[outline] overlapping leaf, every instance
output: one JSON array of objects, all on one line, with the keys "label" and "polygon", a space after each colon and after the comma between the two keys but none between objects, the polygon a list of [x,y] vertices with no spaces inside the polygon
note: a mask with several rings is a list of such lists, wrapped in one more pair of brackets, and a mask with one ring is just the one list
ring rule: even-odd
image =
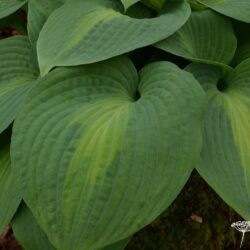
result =
[{"label": "overlapping leaf", "polygon": [[190,18],[184,26],[173,35],[166,39],[156,44],[155,46],[163,50],[188,59],[192,61],[201,62],[212,64],[220,64],[225,67],[225,65],[229,63],[233,57],[237,46],[237,41],[230,21],[227,19],[209,9],[199,11],[193,11]]},{"label": "overlapping leaf", "polygon": [[3,18],[13,13],[23,6],[27,1],[28,0],[0,0],[0,18]]},{"label": "overlapping leaf", "polygon": [[160,11],[163,7],[166,1],[167,0],[141,0],[141,2],[148,6],[157,11]]},{"label": "overlapping leaf", "polygon": [[206,91],[208,103],[207,105],[203,131],[203,150],[201,156],[201,160],[197,167],[198,171],[211,186],[222,198],[226,202],[248,221],[250,218],[250,159],[250,100],[250,59],[247,59],[237,66],[233,72],[225,79],[221,79],[221,73],[219,69],[214,67],[195,64],[188,67],[188,71],[192,72],[201,83]]},{"label": "overlapping leaf", "polygon": [[9,126],[14,119],[16,114],[26,95],[29,91],[31,87],[35,84],[35,81],[39,74],[37,69],[35,60],[33,56],[30,44],[27,37],[21,36],[17,36],[6,39],[0,41],[0,115],[0,133]]},{"label": "overlapping leaf", "polygon": [[190,6],[185,2],[181,1],[170,1],[167,8],[160,16],[153,18],[137,19],[129,17],[123,14],[123,7],[119,1],[115,0],[91,0],[82,1],[76,0],[73,4],[69,2],[64,5],[60,8],[52,13],[45,24],[40,34],[38,41],[38,57],[41,73],[41,75],[45,75],[51,69],[55,66],[66,66],[93,63],[113,57],[141,47],[149,45],[165,38],[172,34],[184,24],[190,15]]},{"label": "overlapping leaf", "polygon": [[248,0],[196,0],[199,2],[203,4],[220,13],[235,19],[245,22],[250,23],[250,1]]},{"label": "overlapping leaf", "polygon": [[204,97],[203,91],[192,75],[181,70],[176,66],[168,62],[160,62],[149,65],[140,72],[139,78],[131,61],[124,57],[102,63],[81,67],[59,68],[50,73],[31,91],[26,103],[15,122],[12,146],[12,159],[17,177],[22,187],[24,198],[41,226],[57,249],[64,250],[82,250],[97,249],[126,238],[155,219],[173,200],[180,191],[190,174],[199,154],[201,146],[201,138],[200,123],[203,111]]},{"label": "overlapping leaf", "polygon": [[250,30],[250,25],[246,23],[235,21],[233,23],[235,32],[237,37],[237,49],[235,53],[234,57],[231,64],[234,66],[236,66],[248,58],[250,58],[250,33],[245,31],[247,31]]},{"label": "overlapping leaf", "polygon": [[12,229],[13,227],[14,234],[19,243],[23,246],[25,250],[55,250],[55,249],[51,244],[48,239],[46,235],[37,223],[32,213],[27,206],[23,203],[22,203],[19,208],[16,214],[11,223]]},{"label": "overlapping leaf", "polygon": [[[11,223],[12,228],[14,232],[14,234],[19,243],[23,246],[25,250],[53,250],[55,249],[49,241],[47,236],[46,235],[42,230],[36,221],[32,213],[28,207],[23,203],[20,206]],[[111,246],[103,248],[102,250],[123,250],[128,243],[130,239],[130,238],[123,240]]]},{"label": "overlapping leaf", "polygon": [[65,1],[66,0],[42,0],[44,1],[36,0],[29,0],[28,7],[28,27],[29,37],[31,42],[34,43],[37,41],[39,34],[44,24],[51,13],[52,12],[57,8],[61,6]]},{"label": "overlapping leaf", "polygon": [[5,230],[7,226],[10,222],[16,211],[21,200],[21,197],[18,191],[18,187],[13,174],[11,167],[8,140],[2,133],[0,136],[0,191],[1,189],[0,196],[0,234]]}]

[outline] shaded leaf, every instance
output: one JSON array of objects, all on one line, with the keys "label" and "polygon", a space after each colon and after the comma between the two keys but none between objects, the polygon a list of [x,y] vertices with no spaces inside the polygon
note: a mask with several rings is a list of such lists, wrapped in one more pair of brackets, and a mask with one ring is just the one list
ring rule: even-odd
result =
[{"label": "shaded leaf", "polygon": [[27,1],[28,0],[0,0],[0,18],[3,18],[13,13],[23,6]]},{"label": "shaded leaf", "polygon": [[38,76],[38,70],[35,62],[33,56],[30,44],[27,37],[23,36],[16,36],[1,40],[0,41],[0,115],[0,133],[8,127],[14,119],[19,108],[26,96],[30,89],[35,83],[35,81]]},{"label": "shaded leaf", "polygon": [[127,238],[116,243],[110,246],[106,247],[105,247],[101,250],[124,250],[127,245],[131,239],[131,237],[130,237],[128,238]]},{"label": "shaded leaf", "polygon": [[163,7],[166,1],[167,0],[142,0],[140,1],[149,7],[157,11],[158,11],[162,10]]},{"label": "shaded leaf", "polygon": [[18,187],[13,174],[11,167],[9,147],[8,142],[9,138],[5,138],[5,134],[1,134],[0,137],[1,142],[0,149],[0,191],[1,189],[0,196],[0,234],[5,230],[7,226],[10,222],[16,211],[20,202],[21,202],[21,197],[18,191]]}]

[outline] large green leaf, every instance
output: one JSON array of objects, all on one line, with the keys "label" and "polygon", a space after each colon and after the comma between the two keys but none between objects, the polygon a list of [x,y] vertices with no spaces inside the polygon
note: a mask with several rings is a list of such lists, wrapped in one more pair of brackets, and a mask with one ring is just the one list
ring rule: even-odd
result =
[{"label": "large green leaf", "polygon": [[23,246],[25,250],[53,250],[55,249],[51,244],[48,239],[46,235],[42,230],[36,221],[32,213],[28,207],[23,203],[22,203],[19,208],[16,214],[11,223],[12,229],[13,227],[14,234],[19,243]]},{"label": "large green leaf", "polygon": [[199,2],[203,4],[220,13],[235,19],[245,22],[250,23],[250,1],[248,0],[196,0]]},{"label": "large green leaf", "polygon": [[224,79],[221,79],[221,73],[219,69],[198,64],[189,66],[188,71],[192,72],[201,83],[206,91],[208,102],[204,121],[203,136],[204,144],[200,162],[197,167],[198,170],[204,178],[221,197],[226,202],[248,221],[250,217],[250,153],[250,93],[250,59],[247,59],[235,68],[235,70]]},{"label": "large green leaf", "polygon": [[66,66],[92,63],[107,59],[141,47],[149,45],[165,38],[172,34],[184,24],[190,15],[190,6],[185,2],[172,2],[168,3],[168,7],[160,16],[152,18],[138,19],[129,17],[121,13],[123,8],[119,1],[115,0],[93,0],[79,1],[73,3],[69,2],[64,5],[60,8],[52,13],[45,24],[40,34],[38,41],[38,56],[41,73],[41,75],[45,75],[49,70],[55,66]]},{"label": "large green leaf", "polygon": [[200,11],[193,11],[190,18],[184,26],[173,35],[166,39],[156,44],[155,46],[163,50],[188,59],[192,61],[201,62],[212,64],[228,64],[233,57],[237,46],[237,40],[234,33],[230,20],[229,20],[214,12],[211,10],[208,9]]},{"label": "large green leaf", "polygon": [[13,13],[23,6],[27,1],[28,0],[0,0],[0,19],[5,17]]},{"label": "large green leaf", "polygon": [[35,80],[38,76],[39,73],[33,56],[30,44],[27,37],[21,36],[16,36],[4,40],[0,40],[0,115],[0,133],[9,126],[14,119],[16,114],[26,95],[35,82]]},{"label": "large green leaf", "polygon": [[0,234],[2,233],[10,222],[16,211],[20,202],[21,202],[21,197],[18,191],[18,187],[13,174],[11,167],[10,159],[9,146],[8,144],[9,138],[4,136],[6,135],[1,133],[0,138],[0,191],[1,189],[0,196]]},{"label": "large green leaf", "polygon": [[101,63],[80,67],[58,68],[41,79],[41,83],[33,88],[23,108],[15,122],[12,143],[12,159],[17,176],[23,191],[24,198],[41,226],[57,249],[64,250],[82,250],[97,249],[130,236],[156,218],[176,197],[188,178],[198,157],[201,146],[201,134],[200,123],[203,112],[204,94],[198,83],[191,74],[181,70],[170,62],[160,62],[149,65],[142,70],[138,76],[131,60],[122,57]]},{"label": "large green leaf", "polygon": [[29,37],[31,42],[34,43],[37,41],[39,34],[44,24],[49,16],[53,11],[64,3],[64,0],[42,0],[44,1],[38,0],[29,0],[28,7],[28,27]]}]

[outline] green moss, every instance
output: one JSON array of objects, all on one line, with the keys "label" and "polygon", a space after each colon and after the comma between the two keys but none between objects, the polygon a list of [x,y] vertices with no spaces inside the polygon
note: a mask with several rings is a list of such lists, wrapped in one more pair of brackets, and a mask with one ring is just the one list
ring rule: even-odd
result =
[{"label": "green moss", "polygon": [[[177,249],[184,250],[226,250],[239,249],[241,233],[230,227],[231,223],[235,221],[242,220],[240,216],[227,206],[215,193],[201,178],[196,172],[194,172],[182,192],[171,206],[154,222],[136,234],[127,247],[126,250],[173,250]],[[250,249],[250,235],[246,234],[243,249]],[[191,215],[196,215],[202,218],[203,222],[200,223],[191,219]]]}]

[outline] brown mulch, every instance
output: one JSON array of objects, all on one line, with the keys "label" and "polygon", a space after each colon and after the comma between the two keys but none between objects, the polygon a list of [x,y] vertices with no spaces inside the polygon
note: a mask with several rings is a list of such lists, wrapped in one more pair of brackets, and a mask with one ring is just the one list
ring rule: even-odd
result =
[{"label": "brown mulch", "polygon": [[13,234],[12,228],[8,227],[5,232],[1,235],[0,236],[0,250],[22,250],[22,249],[16,240]]}]

